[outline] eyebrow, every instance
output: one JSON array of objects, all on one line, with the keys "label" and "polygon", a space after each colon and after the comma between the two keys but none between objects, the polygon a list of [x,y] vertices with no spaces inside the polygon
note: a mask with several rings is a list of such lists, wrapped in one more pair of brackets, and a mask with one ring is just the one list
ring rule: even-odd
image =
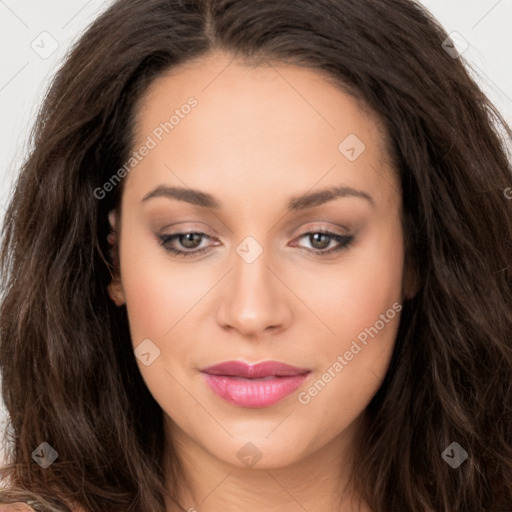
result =
[{"label": "eyebrow", "polygon": [[[371,195],[364,191],[357,190],[351,187],[343,186],[338,186],[304,194],[300,196],[292,197],[288,203],[287,211],[296,211],[305,209],[320,205],[338,198],[349,197],[355,197],[363,199],[367,201],[374,207],[375,203]],[[172,187],[160,185],[143,197],[142,202],[158,197],[164,197],[177,200],[204,207],[217,210],[221,208],[221,203],[210,194],[197,190],[179,187]]]}]

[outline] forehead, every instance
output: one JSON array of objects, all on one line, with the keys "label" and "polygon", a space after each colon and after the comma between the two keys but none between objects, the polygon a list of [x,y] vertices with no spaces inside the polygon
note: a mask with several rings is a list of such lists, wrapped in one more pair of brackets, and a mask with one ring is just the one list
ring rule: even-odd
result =
[{"label": "forehead", "polygon": [[342,181],[348,186],[359,186],[366,182],[378,193],[379,181],[385,179],[389,184],[393,179],[389,174],[382,129],[376,117],[361,107],[354,97],[344,92],[317,70],[271,62],[255,66],[243,63],[224,53],[215,53],[198,60],[188,62],[165,73],[154,81],[140,102],[136,122],[134,150],[152,139],[154,147],[128,178],[126,187],[143,187],[144,183],[173,182],[180,176],[188,183],[213,189],[232,185],[238,187],[243,180],[249,192],[264,186],[310,188],[321,178],[325,185]]}]

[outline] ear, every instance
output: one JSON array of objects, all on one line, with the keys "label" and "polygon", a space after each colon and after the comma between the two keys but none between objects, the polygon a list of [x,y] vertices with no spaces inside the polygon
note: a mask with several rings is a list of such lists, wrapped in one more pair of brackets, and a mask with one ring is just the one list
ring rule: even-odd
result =
[{"label": "ear", "polygon": [[125,299],[124,292],[121,281],[119,276],[112,279],[108,286],[108,293],[113,302],[118,306],[121,306],[125,304]]},{"label": "ear", "polygon": [[115,210],[111,210],[108,215],[108,218],[111,230],[107,238],[109,243],[111,246],[110,254],[114,263],[116,270],[108,287],[108,292],[111,299],[118,306],[125,304],[125,297],[120,274],[118,252],[118,241],[116,228],[117,218]]}]

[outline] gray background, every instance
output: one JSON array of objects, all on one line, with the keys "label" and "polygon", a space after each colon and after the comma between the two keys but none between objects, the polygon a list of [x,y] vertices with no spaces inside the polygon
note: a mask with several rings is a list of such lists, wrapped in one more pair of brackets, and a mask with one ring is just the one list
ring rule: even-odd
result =
[{"label": "gray background", "polygon": [[[100,12],[110,5],[111,1],[91,0],[44,0],[0,0],[0,117],[0,146],[3,150],[0,165],[0,222],[20,164],[24,158],[29,131],[49,81],[69,47]],[[475,77],[484,91],[498,107],[508,123],[512,126],[512,62],[510,54],[512,47],[512,0],[423,0],[422,2],[443,25],[448,33],[457,32],[470,44],[463,54],[477,73]],[[0,422],[5,421],[5,410],[0,399]]]}]

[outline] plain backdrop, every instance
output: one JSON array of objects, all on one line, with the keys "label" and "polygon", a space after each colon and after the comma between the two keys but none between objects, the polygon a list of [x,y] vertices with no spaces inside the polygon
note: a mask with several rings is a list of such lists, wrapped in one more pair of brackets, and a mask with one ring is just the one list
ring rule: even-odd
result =
[{"label": "plain backdrop", "polygon": [[[2,220],[7,202],[20,165],[24,158],[29,132],[49,81],[60,65],[69,47],[83,32],[99,13],[110,5],[112,1],[90,0],[0,0],[0,144],[2,157],[0,161],[0,221]],[[456,32],[454,39],[468,42],[463,57],[470,62],[478,82],[484,91],[497,106],[509,124],[512,125],[512,60],[509,53],[512,48],[512,0],[423,0],[422,2],[443,25],[449,34]],[[5,409],[0,398],[0,421],[5,422]],[[0,423],[0,430],[6,428]]]}]

